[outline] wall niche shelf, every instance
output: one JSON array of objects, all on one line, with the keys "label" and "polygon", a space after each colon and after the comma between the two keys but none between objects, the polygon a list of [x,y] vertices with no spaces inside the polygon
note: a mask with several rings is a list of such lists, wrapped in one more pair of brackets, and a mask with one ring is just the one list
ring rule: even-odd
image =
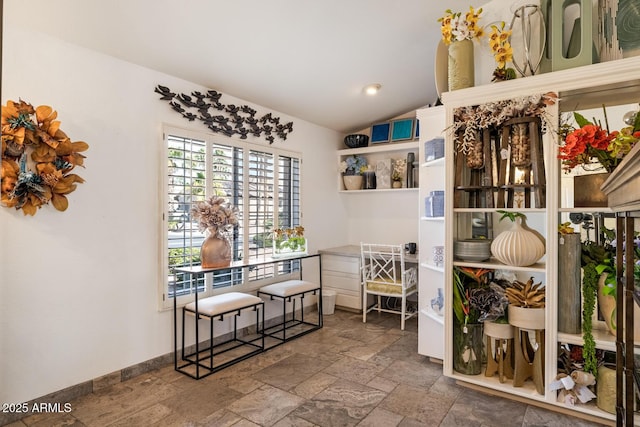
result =
[{"label": "wall niche shelf", "polygon": [[366,193],[370,194],[372,193],[393,192],[397,193],[412,192],[417,192],[419,188],[393,188],[389,189],[380,189],[358,190],[339,190],[339,193],[358,194]]},{"label": "wall niche shelf", "polygon": [[338,156],[360,155],[376,153],[388,153],[406,151],[417,150],[419,146],[418,141],[410,141],[412,142],[398,143],[382,143],[371,146],[358,148],[338,150]]},{"label": "wall niche shelf", "polygon": [[[367,160],[368,164],[375,166],[375,162],[386,159],[390,159],[394,160],[407,158],[408,153],[413,152],[418,160],[419,145],[418,141],[411,141],[400,143],[381,143],[359,148],[349,149],[342,149],[337,151],[338,170],[341,162],[346,158],[353,155],[359,155],[364,156]],[[418,192],[418,182],[414,187],[406,188],[406,178],[402,188],[380,188],[363,190],[346,190],[344,186],[341,174],[338,174],[338,191],[341,193],[348,193],[359,194],[363,193],[398,192]]]}]

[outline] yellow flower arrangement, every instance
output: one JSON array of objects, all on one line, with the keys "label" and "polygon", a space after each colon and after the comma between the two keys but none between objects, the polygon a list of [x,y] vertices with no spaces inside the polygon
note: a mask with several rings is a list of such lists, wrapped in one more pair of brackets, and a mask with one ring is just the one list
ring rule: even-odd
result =
[{"label": "yellow flower arrangement", "polygon": [[77,166],[83,166],[84,155],[79,154],[89,148],[88,144],[82,141],[72,142],[60,128],[60,121],[55,120],[58,114],[50,106],[42,105],[35,108],[30,104],[21,100],[17,102],[9,101],[2,107],[1,118],[2,133],[1,142],[2,161],[0,175],[2,181],[0,196],[0,204],[22,210],[24,214],[33,216],[41,206],[50,203],[59,211],[65,211],[69,205],[66,195],[75,190],[78,184],[85,181],[75,173],[69,173]]},{"label": "yellow flower arrangement", "polygon": [[441,32],[444,43],[448,45],[455,41],[471,40],[475,38],[479,38],[483,36],[484,32],[482,27],[478,26],[478,21],[482,13],[482,7],[476,11],[472,6],[466,14],[463,20],[461,11],[455,13],[451,10],[447,9],[444,16],[438,19],[441,24]]},{"label": "yellow flower arrangement", "polygon": [[507,68],[506,64],[512,61],[513,57],[513,51],[509,41],[512,31],[505,29],[505,22],[501,20],[500,27],[496,25],[491,25],[491,31],[488,35],[490,49],[494,56],[497,66],[494,71],[492,81],[498,81],[514,79],[516,78],[516,74],[514,68]]}]

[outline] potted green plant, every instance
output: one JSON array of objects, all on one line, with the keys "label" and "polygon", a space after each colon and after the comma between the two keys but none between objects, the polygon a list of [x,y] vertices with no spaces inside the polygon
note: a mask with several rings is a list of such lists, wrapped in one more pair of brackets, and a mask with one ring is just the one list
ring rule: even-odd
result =
[{"label": "potted green plant", "polygon": [[304,227],[300,226],[297,226],[292,228],[282,228],[274,229],[273,234],[273,257],[278,257],[295,255],[306,254],[308,245],[305,237],[304,236]]},{"label": "potted green plant", "polygon": [[[604,235],[609,237],[601,244],[588,240],[582,243],[581,250],[581,263],[583,271],[582,287],[583,301],[583,315],[582,319],[583,327],[583,355],[585,362],[584,371],[597,375],[597,363],[595,343],[592,333],[592,320],[596,301],[599,294],[612,297],[607,302],[603,297],[599,307],[607,324],[607,318],[610,324],[615,312],[615,297],[616,287],[615,268],[613,264],[613,248],[610,243],[613,231],[602,227]],[[615,321],[611,326],[615,328]]]},{"label": "potted green plant", "polygon": [[489,274],[492,270],[477,268],[455,267],[453,272],[454,276],[453,299],[454,323],[454,344],[453,359],[454,370],[460,373],[468,375],[476,375],[481,374],[483,354],[483,326],[479,319],[482,313],[479,307],[475,305],[476,300],[471,298],[471,294],[478,289],[488,287]]}]

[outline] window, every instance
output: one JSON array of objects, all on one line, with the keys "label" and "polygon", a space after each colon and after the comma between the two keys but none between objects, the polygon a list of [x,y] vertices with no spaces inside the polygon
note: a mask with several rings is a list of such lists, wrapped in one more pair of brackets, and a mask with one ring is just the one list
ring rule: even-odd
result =
[{"label": "window", "polygon": [[[221,137],[165,127],[166,168],[162,177],[166,188],[162,229],[165,243],[163,249],[163,277],[167,277],[162,286],[162,307],[172,307],[174,295],[181,304],[181,299],[187,300],[192,291],[189,276],[175,272],[175,268],[199,264],[200,246],[205,237],[190,213],[192,203],[202,200],[213,195],[223,196],[239,209],[239,224],[233,231],[232,249],[234,261],[245,257],[266,258],[272,255],[272,229],[300,225],[301,208],[300,203],[300,172],[301,158],[300,154]],[[252,268],[235,268],[208,274],[197,283],[199,293],[214,294],[218,289],[238,286],[248,290],[260,286],[276,276],[290,274],[300,269],[298,260]]]}]

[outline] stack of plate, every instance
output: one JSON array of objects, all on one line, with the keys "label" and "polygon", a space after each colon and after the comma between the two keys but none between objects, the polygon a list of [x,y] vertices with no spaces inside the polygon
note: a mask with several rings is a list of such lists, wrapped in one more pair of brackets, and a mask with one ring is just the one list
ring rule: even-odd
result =
[{"label": "stack of plate", "polygon": [[454,243],[454,255],[455,257],[464,261],[475,262],[484,261],[489,259],[491,255],[491,245],[492,241],[488,239],[465,239],[463,240],[456,240]]}]

